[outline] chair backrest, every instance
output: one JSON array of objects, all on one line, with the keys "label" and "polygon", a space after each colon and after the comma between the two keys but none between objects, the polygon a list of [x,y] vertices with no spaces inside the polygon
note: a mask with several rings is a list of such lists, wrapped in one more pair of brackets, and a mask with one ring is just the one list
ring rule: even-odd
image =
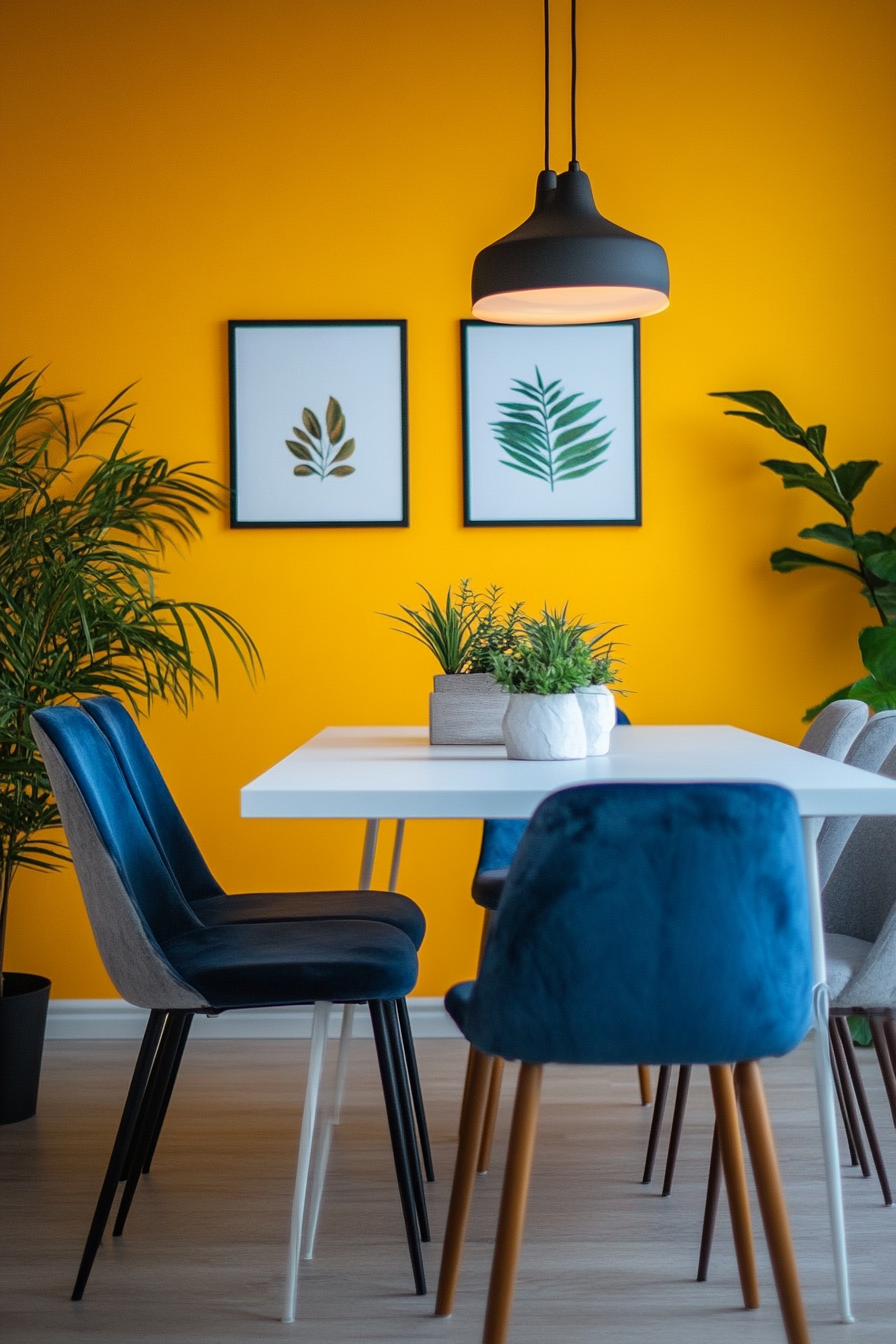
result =
[{"label": "chair backrest", "polygon": [[82,701],[80,707],[97,725],[107,739],[145,824],[155,840],[159,850],[188,902],[223,894],[223,890],[209,869],[160,771],[135,722],[123,704],[110,696]]},{"label": "chair backrest", "polygon": [[801,749],[835,760],[843,761],[856,738],[868,720],[869,710],[867,705],[858,700],[837,700],[828,705],[816,717],[804,735],[799,745]]},{"label": "chair backrest", "polygon": [[203,998],[176,973],[160,947],[167,939],[202,926],[181,895],[142,820],[106,740],[94,723],[77,709],[65,706],[35,711],[31,718],[32,730],[49,775],[101,957],[118,993],[131,1002],[147,1008],[196,1008],[204,1006]]},{"label": "chair backrest", "polygon": [[[824,924],[827,932],[842,934],[872,942],[877,939],[896,900],[896,817],[868,817],[857,818],[823,891]],[[896,747],[887,756],[878,773],[896,779]]]},{"label": "chair backrest", "polygon": [[482,1052],[534,1062],[601,1063],[720,1063],[788,1052],[801,1040],[809,1024],[812,977],[809,920],[800,820],[793,795],[773,784],[592,784],[565,789],[547,798],[534,815],[512,863],[465,1019],[465,1034]]},{"label": "chair backrest", "polygon": [[[874,773],[888,773],[884,763],[896,746],[896,711],[879,711],[873,715],[854,741],[845,758],[845,763]],[[857,816],[827,818],[821,826],[817,841],[820,886],[824,889],[859,819]]]},{"label": "chair backrest", "polygon": [[[508,819],[486,819],[483,823],[482,837],[476,872],[481,873],[499,871],[509,867],[528,822],[524,820]],[[617,706],[617,725],[630,726],[630,720],[627,714]]]}]

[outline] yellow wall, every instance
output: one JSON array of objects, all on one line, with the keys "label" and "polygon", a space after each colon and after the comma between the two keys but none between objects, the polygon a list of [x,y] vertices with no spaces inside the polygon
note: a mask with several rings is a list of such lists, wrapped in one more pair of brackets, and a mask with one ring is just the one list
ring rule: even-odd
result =
[{"label": "yellow wall", "polygon": [[[581,4],[580,156],[608,216],[665,244],[673,275],[672,308],[643,325],[644,526],[639,529],[462,529],[458,340],[474,252],[528,214],[540,153],[540,3],[524,0],[48,0],[5,8],[3,26],[2,360],[47,363],[54,390],[85,389],[89,408],[139,377],[137,443],[175,458],[202,457],[226,473],[226,318],[405,316],[409,319],[411,530],[231,531],[217,518],[188,559],[172,565],[171,593],[223,604],[249,625],[263,652],[268,677],[255,692],[229,664],[221,702],[206,701],[186,723],[165,707],[153,713],[147,735],[215,871],[230,887],[351,884],[357,876],[361,824],[239,821],[238,787],[328,722],[423,722],[431,661],[374,613],[411,599],[417,578],[439,588],[462,575],[627,625],[629,709],[639,722],[726,721],[796,741],[803,708],[859,672],[853,636],[868,617],[863,602],[832,575],[774,576],[766,556],[826,511],[781,488],[757,463],[780,443],[744,422],[724,421],[709,389],[771,386],[803,421],[827,421],[835,454],[881,457],[886,468],[868,490],[867,522],[894,524],[893,360],[894,356],[894,0],[634,0]],[[477,837],[473,822],[410,826],[403,885],[431,918],[419,992],[434,994],[472,968],[478,921],[467,894]],[[60,997],[110,994],[71,875],[18,880],[11,920],[11,967],[48,972]],[[569,151],[558,126],[556,167]]]}]

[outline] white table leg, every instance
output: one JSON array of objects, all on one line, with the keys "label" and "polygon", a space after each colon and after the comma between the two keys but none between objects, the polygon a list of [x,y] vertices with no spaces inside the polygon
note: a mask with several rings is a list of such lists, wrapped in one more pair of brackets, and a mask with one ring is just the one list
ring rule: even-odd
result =
[{"label": "white table leg", "polygon": [[[302,1259],[312,1259],[334,1125],[338,1124],[344,1093],[355,1005],[346,1003],[343,1009],[333,1106],[321,1129],[315,1155],[308,1210],[301,1250]],[[366,891],[371,885],[376,855],[380,823],[378,819],[367,819],[358,888]],[[397,872],[397,861],[393,852],[393,872]],[[396,836],[396,844],[400,856],[400,842]]]},{"label": "white table leg", "polygon": [[291,1230],[287,1265],[283,1322],[294,1323],[298,1282],[298,1265],[302,1236],[302,1228],[320,1083],[324,1060],[331,1003],[323,1001],[315,1003],[305,1101],[303,1111],[291,1221]]},{"label": "white table leg", "polygon": [[388,890],[392,892],[397,891],[399,873],[405,828],[405,820],[399,819],[396,823],[396,828],[393,849]]},{"label": "white table leg", "polygon": [[827,986],[823,920],[816,848],[817,823],[815,818],[803,818],[803,837],[809,900],[813,958],[813,994],[814,1058],[818,1101],[839,1306],[841,1317],[846,1324],[854,1322],[851,1307],[838,1140],[828,1030],[829,991]]},{"label": "white table leg", "polygon": [[379,827],[380,823],[378,819],[368,819],[366,825],[361,867],[358,886],[359,890],[365,890],[370,889],[372,878],[377,846]]}]

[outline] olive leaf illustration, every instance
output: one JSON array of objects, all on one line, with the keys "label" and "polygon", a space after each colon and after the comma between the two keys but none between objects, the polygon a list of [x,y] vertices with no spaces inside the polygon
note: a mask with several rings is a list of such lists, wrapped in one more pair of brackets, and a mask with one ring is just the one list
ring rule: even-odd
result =
[{"label": "olive leaf illustration", "polygon": [[605,415],[583,423],[591,411],[601,404],[601,398],[582,403],[583,392],[566,395],[560,379],[556,379],[546,385],[536,365],[536,384],[514,379],[511,391],[528,400],[497,403],[504,416],[489,425],[508,458],[501,458],[501,464],[548,483],[552,492],[557,482],[586,476],[603,464],[600,460],[608,449],[613,429],[591,437],[591,432],[606,419]]},{"label": "olive leaf illustration", "polygon": [[340,404],[334,397],[330,396],[325,414],[326,440],[319,420],[310,408],[305,407],[302,412],[303,429],[293,426],[294,440],[286,439],[286,447],[300,462],[293,470],[294,475],[301,477],[316,476],[322,481],[328,477],[346,477],[354,473],[356,467],[345,464],[355,451],[355,439],[351,438],[342,442],[346,426],[345,417]]}]

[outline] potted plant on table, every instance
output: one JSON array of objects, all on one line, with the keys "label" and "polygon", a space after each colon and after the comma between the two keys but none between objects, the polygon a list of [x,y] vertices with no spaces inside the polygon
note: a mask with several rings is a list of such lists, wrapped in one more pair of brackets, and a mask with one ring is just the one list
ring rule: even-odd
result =
[{"label": "potted plant on table", "polygon": [[543,610],[540,618],[522,620],[522,637],[511,651],[491,657],[495,679],[511,693],[503,721],[503,733],[509,759],[550,760],[573,759],[605,753],[609,748],[609,735],[616,718],[615,702],[608,685],[617,680],[612,645],[606,641],[612,629],[586,640],[594,628],[568,618],[566,606],[560,611]]},{"label": "potted plant on table", "polygon": [[[2,971],[10,889],[19,867],[50,872],[69,857],[64,844],[46,833],[61,825],[45,770],[29,730],[29,716],[38,707],[98,695],[117,695],[139,712],[157,698],[171,700],[184,712],[206,685],[219,689],[214,637],[222,636],[251,677],[260,666],[256,646],[241,625],[218,607],[157,597],[155,587],[166,542],[188,542],[200,533],[199,519],[224,503],[221,486],[190,463],[173,467],[162,457],[142,454],[127,447],[131,408],[120,393],[81,431],[69,409],[70,397],[42,395],[39,376],[22,375],[18,364],[0,380],[0,1124],[28,1118],[35,1110],[50,982],[43,976]],[[96,452],[94,445],[105,430],[115,435],[110,452]],[[192,647],[197,639],[208,660],[199,666]]]},{"label": "potted plant on table", "polygon": [[461,582],[456,595],[450,586],[442,604],[421,584],[426,599],[419,610],[401,605],[402,616],[390,616],[401,624],[401,632],[423,644],[434,654],[443,672],[434,676],[434,688],[429,699],[430,742],[434,745],[499,745],[503,743],[502,724],[507,696],[493,674],[492,657],[512,649],[521,629],[522,602],[502,610],[502,588],[491,584],[484,593],[476,593],[465,578]]}]

